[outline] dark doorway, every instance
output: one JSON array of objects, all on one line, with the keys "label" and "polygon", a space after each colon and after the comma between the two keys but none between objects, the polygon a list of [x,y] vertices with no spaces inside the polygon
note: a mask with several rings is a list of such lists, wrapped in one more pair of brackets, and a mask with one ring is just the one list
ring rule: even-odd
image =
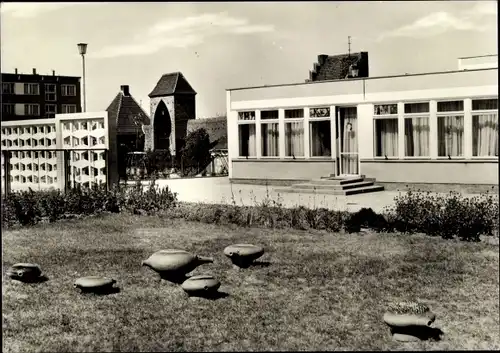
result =
[{"label": "dark doorway", "polygon": [[168,150],[170,147],[171,121],[171,119],[168,110],[164,102],[161,100],[156,109],[154,117],[154,125],[153,129],[154,135],[154,150]]}]

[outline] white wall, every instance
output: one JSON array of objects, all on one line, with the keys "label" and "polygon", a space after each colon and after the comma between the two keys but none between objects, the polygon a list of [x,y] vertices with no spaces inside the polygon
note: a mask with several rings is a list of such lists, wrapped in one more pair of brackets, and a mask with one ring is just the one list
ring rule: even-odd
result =
[{"label": "white wall", "polygon": [[464,58],[458,58],[458,66],[459,70],[470,70],[481,69],[494,68],[498,68],[498,55],[490,55],[486,56],[480,56]]}]

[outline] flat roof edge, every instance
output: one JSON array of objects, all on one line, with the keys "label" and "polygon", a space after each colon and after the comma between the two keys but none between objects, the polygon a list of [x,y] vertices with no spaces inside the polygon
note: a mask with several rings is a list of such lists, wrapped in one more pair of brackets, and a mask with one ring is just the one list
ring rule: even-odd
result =
[{"label": "flat roof edge", "polygon": [[474,58],[491,57],[498,56],[498,54],[488,54],[486,55],[474,56],[462,57],[457,58],[459,59],[467,59]]},{"label": "flat roof edge", "polygon": [[44,74],[40,74],[18,73],[17,74],[15,73],[2,72],[1,75],[5,75],[24,76],[30,76],[49,77],[56,77],[75,78],[81,78],[81,76],[76,76],[60,75]]},{"label": "flat roof edge", "polygon": [[225,91],[232,91],[253,89],[262,88],[303,85],[316,84],[337,82],[356,81],[370,80],[390,78],[407,77],[416,76],[435,75],[464,72],[483,71],[494,70],[498,70],[498,66],[497,68],[491,68],[469,69],[447,71],[431,72],[423,73],[405,74],[382,76],[369,77],[357,78],[344,79],[336,80],[326,80],[306,82],[302,82],[282,84],[278,84],[257,86],[244,87],[234,88],[229,88]]}]

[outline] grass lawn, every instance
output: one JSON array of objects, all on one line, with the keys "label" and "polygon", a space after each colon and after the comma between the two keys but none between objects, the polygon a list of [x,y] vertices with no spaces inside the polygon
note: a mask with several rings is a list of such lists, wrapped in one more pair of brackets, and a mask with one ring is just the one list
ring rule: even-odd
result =
[{"label": "grass lawn", "polygon": [[[3,352],[136,351],[298,350],[416,350],[500,349],[499,304],[499,245],[463,243],[422,236],[399,236],[380,234],[350,235],[308,231],[245,229],[121,214],[67,221],[16,230],[3,231]],[[139,264],[153,252],[167,248],[180,248],[204,256],[213,256],[216,262],[198,267],[192,274],[214,274],[222,283],[220,290],[229,296],[216,300],[187,297],[181,288],[167,282],[158,282],[156,274]],[[444,330],[444,339],[438,342],[394,343],[382,319],[387,302],[415,298],[428,304],[437,316],[435,326]],[[271,264],[237,271],[221,251],[228,245],[242,242],[259,244],[267,248],[262,260]],[[82,295],[72,287],[77,277],[96,274],[108,275],[116,279],[122,292],[106,296]],[[6,268],[16,262],[39,263],[50,281],[38,284],[20,284],[5,277]]]}]

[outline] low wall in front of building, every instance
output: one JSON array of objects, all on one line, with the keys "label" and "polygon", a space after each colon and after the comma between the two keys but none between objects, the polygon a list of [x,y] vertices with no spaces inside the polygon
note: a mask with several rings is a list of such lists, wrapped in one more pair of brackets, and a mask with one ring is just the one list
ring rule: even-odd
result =
[{"label": "low wall in front of building", "polygon": [[331,159],[311,160],[280,160],[234,159],[231,161],[232,167],[232,174],[230,177],[233,182],[241,182],[261,184],[266,182],[272,185],[285,185],[299,181],[306,181],[319,178],[323,176],[327,176],[335,172],[335,161]]},{"label": "low wall in front of building", "polygon": [[420,185],[422,186],[435,184],[436,185],[473,185],[483,186],[482,189],[498,185],[499,176],[498,171],[498,160],[417,160],[365,160],[360,161],[360,168],[362,173],[370,178],[375,178],[377,182],[383,185],[386,184],[387,188],[392,189],[391,184],[402,186],[406,184]]}]

